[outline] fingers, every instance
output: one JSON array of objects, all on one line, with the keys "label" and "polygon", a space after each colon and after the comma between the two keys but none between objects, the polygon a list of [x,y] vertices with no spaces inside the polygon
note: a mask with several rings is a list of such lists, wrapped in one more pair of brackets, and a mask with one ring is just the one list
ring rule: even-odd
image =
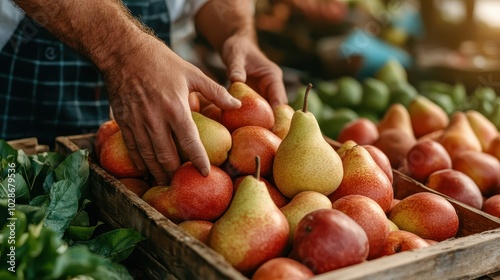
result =
[{"label": "fingers", "polygon": [[288,100],[283,82],[274,80],[276,81],[271,82],[268,87],[268,102],[270,103],[271,107],[274,107],[281,104],[287,104]]},{"label": "fingers", "polygon": [[189,159],[193,164],[200,172],[204,176],[208,176],[210,169],[210,162],[208,156],[204,147],[200,139],[197,127],[192,118],[191,114],[188,110],[184,110],[184,114],[178,114],[172,123],[172,129],[175,135],[179,136],[178,141],[180,148],[185,152]]},{"label": "fingers", "polygon": [[[149,136],[150,135],[146,129],[137,127],[133,129],[135,133],[134,135],[131,128],[126,127],[122,130],[125,131],[124,138],[127,147],[129,151],[129,154],[134,162],[140,170],[144,170],[148,169],[155,179],[158,185],[165,185],[168,183],[169,175],[168,170],[163,168],[157,159],[155,150],[151,140]],[[125,139],[133,139],[134,143],[129,145],[127,141],[131,143],[133,142]]]},{"label": "fingers", "polygon": [[205,98],[216,105],[220,108],[226,110],[237,109],[241,106],[241,102],[237,99],[230,95],[225,88],[214,81],[207,77],[203,74],[197,77],[195,75],[191,83],[196,86],[192,89],[189,91],[197,91],[201,93]]},{"label": "fingers", "polygon": [[167,181],[168,178],[171,178],[176,169],[180,166],[180,161],[177,149],[170,130],[167,126],[162,130],[163,125],[157,122],[156,126],[153,126],[147,130],[148,134],[151,138],[148,137],[150,144],[148,146],[152,148],[145,147],[143,155],[144,160],[149,164],[150,171],[157,181]]}]

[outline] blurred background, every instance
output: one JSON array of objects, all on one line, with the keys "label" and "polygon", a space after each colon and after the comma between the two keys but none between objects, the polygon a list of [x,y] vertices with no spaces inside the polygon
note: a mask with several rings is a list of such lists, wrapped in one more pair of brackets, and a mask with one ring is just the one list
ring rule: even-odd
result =
[{"label": "blurred background", "polygon": [[[282,67],[291,105],[307,83],[312,82],[320,97],[335,96],[336,103],[326,97],[321,100],[334,109],[316,113],[318,120],[332,118],[333,110],[341,115],[330,135],[334,138],[340,126],[349,120],[362,116],[378,121],[384,113],[384,109],[371,110],[371,107],[386,108],[392,103],[399,102],[405,104],[416,94],[424,94],[451,114],[455,110],[477,109],[500,126],[500,99],[498,95],[500,87],[500,1],[495,0],[279,0],[256,0],[254,17],[260,46],[270,59]],[[223,64],[215,53],[202,38],[193,36],[179,42],[177,51],[221,83],[227,83]],[[387,74],[378,73],[390,60],[393,64],[387,72],[395,71],[393,66],[404,68],[404,82],[390,88],[391,98],[385,107],[380,104],[360,106],[353,98],[359,91],[378,91],[381,87],[365,82],[370,78],[387,81]],[[454,98],[463,94],[475,98]],[[330,130],[323,125],[324,131]]]}]

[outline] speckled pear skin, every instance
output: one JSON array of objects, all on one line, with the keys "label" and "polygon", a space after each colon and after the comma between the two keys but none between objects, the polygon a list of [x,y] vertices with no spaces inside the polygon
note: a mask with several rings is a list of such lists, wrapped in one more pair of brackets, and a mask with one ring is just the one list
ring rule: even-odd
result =
[{"label": "speckled pear skin", "polygon": [[226,213],[220,218],[215,223],[211,230],[208,243],[211,248],[225,257],[237,270],[246,275],[250,275],[254,271],[262,264],[269,260],[283,255],[289,239],[289,226],[286,218],[275,204],[270,195],[264,182],[257,179],[254,176],[248,175],[241,182]]},{"label": "speckled pear skin", "polygon": [[273,166],[273,176],[277,187],[287,197],[292,198],[301,191],[315,191],[323,194],[328,195],[337,189],[343,177],[343,168],[341,160],[339,156],[333,148],[327,143],[322,134],[315,116],[310,112],[304,112],[301,110],[296,110],[291,121],[289,132],[282,141],[276,153]]}]

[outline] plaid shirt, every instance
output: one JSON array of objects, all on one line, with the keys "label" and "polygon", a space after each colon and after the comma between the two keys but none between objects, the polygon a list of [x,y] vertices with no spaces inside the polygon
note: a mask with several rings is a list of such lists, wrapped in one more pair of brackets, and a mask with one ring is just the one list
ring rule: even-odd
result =
[{"label": "plaid shirt", "polygon": [[[95,131],[101,123],[109,119],[109,105],[103,80],[100,74],[90,61],[59,41],[51,34],[27,16],[20,23],[10,40],[0,53],[0,139],[10,140],[34,136],[38,138],[40,143],[53,145],[56,136],[65,135],[81,134]],[[169,16],[165,0],[130,0],[124,1],[134,16],[138,17],[144,23],[155,31],[158,37],[168,43],[170,30]]]}]

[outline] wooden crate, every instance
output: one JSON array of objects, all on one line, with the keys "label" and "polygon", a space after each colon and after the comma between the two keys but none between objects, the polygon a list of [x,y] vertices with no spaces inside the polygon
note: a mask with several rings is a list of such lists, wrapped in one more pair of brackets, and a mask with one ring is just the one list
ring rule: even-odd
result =
[{"label": "wooden crate", "polygon": [[[86,149],[90,150],[91,188],[95,202],[100,209],[103,218],[114,227],[134,227],[147,239],[138,246],[139,257],[138,262],[152,279],[248,279],[237,271],[220,255],[182,230],[130,191],[114,177],[110,175],[95,163],[93,153],[94,134],[79,135],[56,138],[56,151],[67,154],[78,149]],[[446,197],[456,209],[460,220],[459,230],[456,238],[444,241],[430,247],[396,254],[358,264],[313,277],[318,280],[325,279],[472,279],[500,270],[500,219],[494,217],[450,198]],[[394,170],[394,183],[395,197],[401,199],[411,194],[424,191],[435,192],[401,173]],[[331,143],[334,148],[336,143]]]}]

